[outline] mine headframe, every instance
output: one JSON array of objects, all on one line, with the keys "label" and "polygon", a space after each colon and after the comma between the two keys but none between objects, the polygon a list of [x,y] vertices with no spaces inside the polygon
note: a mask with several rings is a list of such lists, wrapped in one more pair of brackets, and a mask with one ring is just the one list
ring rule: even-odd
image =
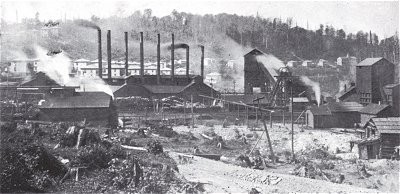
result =
[{"label": "mine headframe", "polygon": [[289,69],[286,67],[281,67],[278,71],[279,75],[274,77],[278,78],[277,79],[271,92],[263,97],[256,99],[255,100],[255,101],[259,101],[261,99],[266,98],[268,101],[267,105],[263,108],[272,109],[282,109],[284,110],[289,109],[291,93],[293,88],[294,82],[298,76],[293,76]]}]

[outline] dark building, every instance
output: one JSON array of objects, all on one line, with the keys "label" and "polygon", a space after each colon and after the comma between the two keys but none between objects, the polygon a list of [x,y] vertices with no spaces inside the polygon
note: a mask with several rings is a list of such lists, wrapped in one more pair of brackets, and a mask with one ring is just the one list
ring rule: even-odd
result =
[{"label": "dark building", "polygon": [[386,104],[376,104],[370,103],[372,104],[369,104],[360,110],[361,118],[361,124],[363,125],[367,123],[371,118],[383,118],[393,116],[392,107]]},{"label": "dark building", "polygon": [[385,99],[387,104],[391,106],[393,109],[394,116],[400,116],[400,84],[398,83],[396,84],[389,84],[384,87],[384,90],[386,97]]},{"label": "dark building", "polygon": [[384,58],[367,58],[359,63],[356,68],[356,91],[359,98],[358,102],[364,105],[368,104],[373,103],[379,104],[384,102],[385,97],[383,89],[385,85],[392,84],[394,83],[394,79],[395,73],[394,68],[394,64],[390,62]]},{"label": "dark building", "polygon": [[400,146],[400,117],[391,117],[387,118],[372,118],[366,123],[364,127],[365,133],[364,139],[358,142],[359,152],[359,157],[362,159],[388,158],[394,157],[399,158],[399,154],[395,154],[396,147]]},{"label": "dark building", "polygon": [[353,128],[356,123],[360,123],[360,115],[359,111],[364,107],[360,104],[355,102],[332,102],[319,106],[314,106],[309,109],[306,113],[306,117],[307,125],[313,128]]},{"label": "dark building", "polygon": [[[161,77],[161,84],[157,84],[157,80],[155,76],[146,76],[145,82],[143,85],[139,76],[130,76],[126,78],[126,83],[114,91],[114,95],[116,98],[121,97],[139,96],[141,97],[155,99],[160,99],[171,96],[177,96],[189,100],[193,95],[193,99],[196,103],[202,101],[202,98],[198,95],[210,96],[217,97],[219,94],[216,90],[205,84],[200,76],[191,76],[189,80],[187,77],[180,76],[176,76],[173,82],[170,77]],[[150,78],[153,77],[153,79]]]},{"label": "dark building", "polygon": [[[244,57],[244,90],[246,94],[251,94],[257,90],[260,92],[266,92],[271,91],[277,79],[275,76],[279,76],[277,71],[280,67],[284,67],[283,62],[276,61],[272,55],[264,53],[258,49],[254,49],[248,53]],[[260,61],[266,62],[270,62],[275,64],[264,64]]]},{"label": "dark building", "polygon": [[85,119],[90,124],[94,125],[109,126],[116,126],[117,123],[116,110],[113,104],[112,97],[104,92],[76,92],[71,95],[65,96],[53,96],[46,98],[46,100],[39,105],[40,112],[39,116],[39,120],[49,121],[54,122],[79,122]]}]

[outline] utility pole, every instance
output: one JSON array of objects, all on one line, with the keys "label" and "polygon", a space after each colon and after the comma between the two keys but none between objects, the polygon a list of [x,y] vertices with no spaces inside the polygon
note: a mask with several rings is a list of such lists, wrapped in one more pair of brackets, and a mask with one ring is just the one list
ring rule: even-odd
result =
[{"label": "utility pole", "polygon": [[233,80],[233,85],[234,95],[236,93],[235,86],[236,82],[237,81]]},{"label": "utility pole", "polygon": [[292,152],[292,161],[296,160],[295,159],[294,146],[294,125],[293,116],[294,112],[293,103],[293,82],[290,87],[291,87],[291,142],[292,146],[291,144]]},{"label": "utility pole", "polygon": [[192,129],[194,129],[194,117],[193,102],[193,95],[191,95],[191,110],[192,124]]}]

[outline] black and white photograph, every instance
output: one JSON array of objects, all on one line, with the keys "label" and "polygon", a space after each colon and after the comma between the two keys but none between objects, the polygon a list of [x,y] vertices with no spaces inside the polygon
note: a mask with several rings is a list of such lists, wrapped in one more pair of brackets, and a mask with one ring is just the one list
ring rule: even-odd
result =
[{"label": "black and white photograph", "polygon": [[0,193],[299,193],[400,193],[400,90],[399,1],[323,0],[309,1],[243,0],[15,0],[0,0]]}]

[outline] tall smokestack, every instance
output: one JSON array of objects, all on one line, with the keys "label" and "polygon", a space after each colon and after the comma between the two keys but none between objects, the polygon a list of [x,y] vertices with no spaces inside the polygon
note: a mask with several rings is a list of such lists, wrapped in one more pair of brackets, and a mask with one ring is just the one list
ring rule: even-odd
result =
[{"label": "tall smokestack", "polygon": [[160,68],[160,34],[157,34],[157,84],[160,84],[160,73],[161,75]]},{"label": "tall smokestack", "polygon": [[174,63],[174,34],[172,34],[172,38],[171,49],[171,78],[173,82],[174,80],[174,70],[175,72]]},{"label": "tall smokestack", "polygon": [[143,32],[140,32],[140,74],[142,81],[143,84],[144,82],[144,56],[143,41]]},{"label": "tall smokestack", "polygon": [[98,67],[99,77],[102,78],[102,48],[101,35],[101,31],[102,30],[98,29]]},{"label": "tall smokestack", "polygon": [[125,38],[125,51],[126,49],[125,56],[125,75],[128,76],[128,32],[124,32]]},{"label": "tall smokestack", "polygon": [[187,46],[186,49],[186,75],[189,80],[189,46]]},{"label": "tall smokestack", "polygon": [[108,30],[107,33],[107,54],[108,70],[108,79],[111,80],[111,30]]},{"label": "tall smokestack", "polygon": [[201,76],[203,80],[204,78],[204,46],[203,45],[199,46],[201,47]]}]

